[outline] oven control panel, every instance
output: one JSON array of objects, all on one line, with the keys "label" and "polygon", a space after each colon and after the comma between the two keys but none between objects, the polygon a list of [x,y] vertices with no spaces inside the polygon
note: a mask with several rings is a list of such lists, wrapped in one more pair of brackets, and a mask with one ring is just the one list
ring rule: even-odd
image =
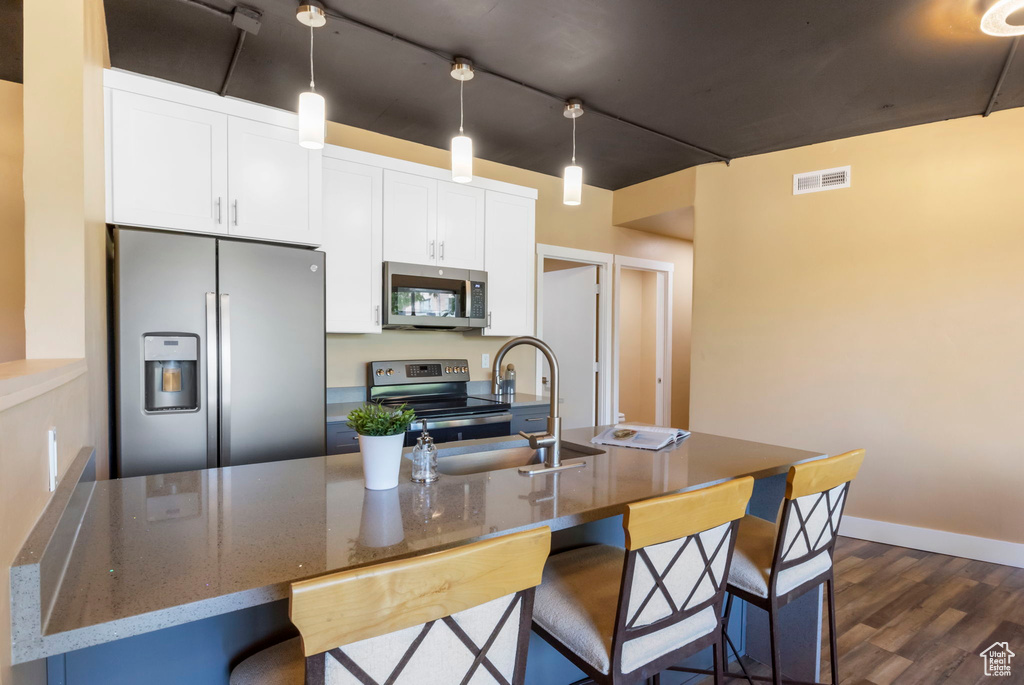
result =
[{"label": "oven control panel", "polygon": [[368,363],[368,386],[373,387],[422,383],[457,382],[468,382],[470,378],[470,367],[467,359],[433,359],[429,360],[410,360],[376,361]]}]

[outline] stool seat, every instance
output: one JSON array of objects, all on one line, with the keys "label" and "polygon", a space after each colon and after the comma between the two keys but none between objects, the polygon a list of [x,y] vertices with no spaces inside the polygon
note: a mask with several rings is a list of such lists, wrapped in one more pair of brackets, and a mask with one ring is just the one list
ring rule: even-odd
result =
[{"label": "stool seat", "polygon": [[[626,550],[605,545],[594,545],[553,555],[549,559],[544,571],[542,584],[537,588],[534,612],[534,622],[598,671],[606,675],[610,671],[612,642],[619,603],[619,592]],[[719,624],[714,605],[669,627],[625,642],[622,651],[622,672],[629,673],[694,640],[715,631]]]},{"label": "stool seat", "polygon": [[230,678],[230,685],[305,685],[305,660],[302,650],[300,638],[296,637],[265,649],[249,657],[232,670]]},{"label": "stool seat", "polygon": [[[771,570],[778,533],[775,523],[747,514],[740,521],[734,555],[728,578],[729,585],[738,588],[756,596],[767,599]],[[816,556],[794,567],[780,571],[776,587],[777,594],[782,595],[827,571],[832,565],[831,555],[827,549]]]}]

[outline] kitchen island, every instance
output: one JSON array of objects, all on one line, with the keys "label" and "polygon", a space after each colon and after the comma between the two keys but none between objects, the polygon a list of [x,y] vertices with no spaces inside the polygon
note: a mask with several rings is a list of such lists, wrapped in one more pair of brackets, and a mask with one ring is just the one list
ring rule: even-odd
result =
[{"label": "kitchen island", "polygon": [[[15,664],[52,656],[51,667],[65,669],[67,684],[133,682],[129,662],[150,650],[146,682],[224,682],[227,669],[247,654],[290,633],[284,599],[293,580],[419,554],[542,525],[553,528],[555,550],[595,541],[621,543],[620,515],[628,503],[746,475],[759,479],[750,512],[773,519],[789,465],[821,454],[699,433],[658,452],[589,445],[599,428],[564,430],[564,443],[604,450],[585,457],[587,467],[529,477],[510,469],[444,476],[432,485],[412,484],[405,461],[400,487],[387,491],[364,490],[359,455],[340,455],[100,482],[63,483],[65,511],[46,513],[11,569],[13,654]],[[439,446],[440,459],[525,444],[520,438],[494,438]],[[189,649],[190,640],[199,640],[203,649],[191,656],[206,667],[175,676],[175,669],[196,665],[164,660]],[[817,640],[817,626],[807,625],[808,640]],[[209,635],[220,636],[214,649],[209,646]]]}]

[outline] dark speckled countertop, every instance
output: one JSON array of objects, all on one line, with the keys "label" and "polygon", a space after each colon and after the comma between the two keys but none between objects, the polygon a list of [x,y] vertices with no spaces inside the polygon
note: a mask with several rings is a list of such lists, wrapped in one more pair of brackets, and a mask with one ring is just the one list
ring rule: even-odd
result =
[{"label": "dark speckled countertop", "polygon": [[[400,486],[390,491],[364,490],[359,455],[341,455],[94,483],[69,563],[56,592],[49,618],[41,627],[13,626],[15,663],[35,659],[285,598],[290,582],[328,572],[441,549],[495,535],[546,525],[558,530],[622,513],[627,503],[745,475],[764,477],[785,472],[789,465],[821,454],[694,432],[682,442],[658,452],[614,448],[587,458],[587,467],[527,478],[513,469],[461,476],[444,476],[435,484],[424,486],[408,482],[409,462],[404,460]],[[25,616],[42,605],[37,585],[34,610],[31,583],[12,589],[12,614]],[[496,438],[441,446],[441,455],[478,450],[485,445],[524,445],[521,439]],[[565,430],[566,443],[587,444],[599,428]]]},{"label": "dark speckled countertop", "polygon": [[[470,397],[499,401],[509,401],[513,408],[529,406],[535,406],[548,405],[550,401],[546,398],[524,393],[518,393],[509,398],[488,393],[470,393]],[[326,408],[326,423],[345,422],[350,411],[363,405],[365,402],[349,402],[327,403]]]}]

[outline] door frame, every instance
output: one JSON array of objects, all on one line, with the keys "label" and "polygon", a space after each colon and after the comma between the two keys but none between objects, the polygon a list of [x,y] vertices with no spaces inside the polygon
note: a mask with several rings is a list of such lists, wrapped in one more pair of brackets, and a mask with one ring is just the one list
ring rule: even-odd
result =
[{"label": "door frame", "polygon": [[[537,337],[543,340],[543,275],[544,259],[549,258],[570,261],[597,266],[599,289],[598,293],[597,348],[598,352],[597,417],[600,425],[615,423],[617,398],[613,393],[613,379],[612,314],[611,277],[615,255],[593,251],[536,243],[536,267],[535,271],[536,287],[535,328]],[[543,356],[538,352],[536,356],[535,388],[538,395],[542,393]]]},{"label": "door frame", "polygon": [[613,365],[613,386],[612,391],[613,417],[617,418],[619,410],[620,335],[619,331],[621,298],[620,284],[622,268],[657,273],[656,332],[656,376],[661,379],[660,392],[656,392],[656,424],[666,426],[671,424],[673,296],[674,263],[619,255],[614,255],[614,271],[615,285],[613,299],[614,316]]}]

